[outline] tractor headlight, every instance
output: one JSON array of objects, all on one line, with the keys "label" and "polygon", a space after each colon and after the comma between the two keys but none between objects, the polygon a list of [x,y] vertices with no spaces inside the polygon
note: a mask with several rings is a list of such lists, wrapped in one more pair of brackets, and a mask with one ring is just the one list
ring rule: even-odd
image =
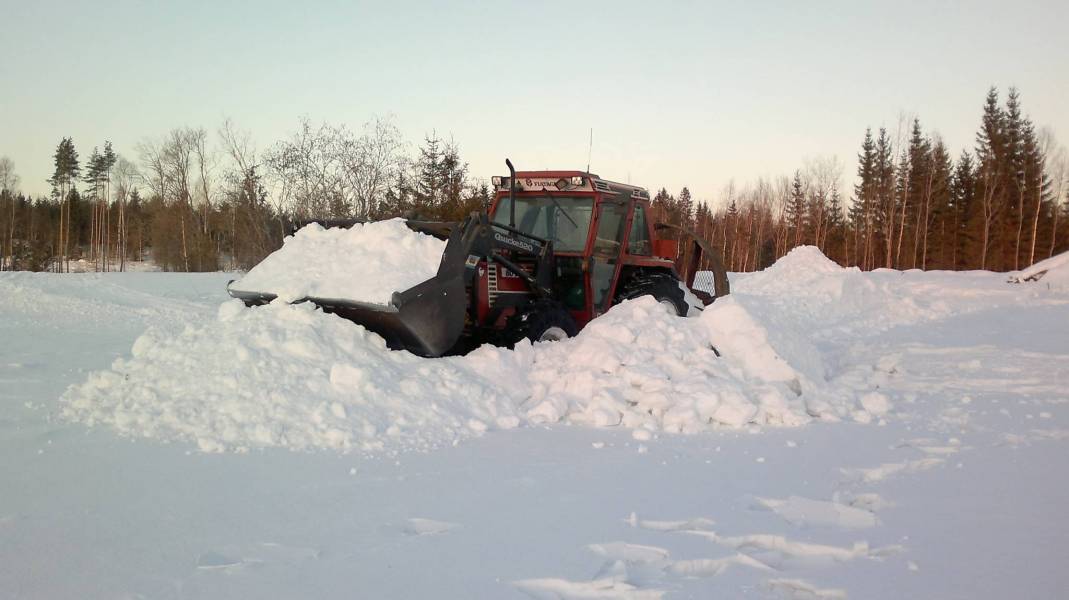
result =
[{"label": "tractor headlight", "polygon": [[583,184],[583,177],[579,176],[575,176],[571,178],[571,184],[574,186],[582,186]]},{"label": "tractor headlight", "polygon": [[492,185],[496,187],[501,187],[503,182],[503,178],[500,176],[492,176],[491,181]]}]

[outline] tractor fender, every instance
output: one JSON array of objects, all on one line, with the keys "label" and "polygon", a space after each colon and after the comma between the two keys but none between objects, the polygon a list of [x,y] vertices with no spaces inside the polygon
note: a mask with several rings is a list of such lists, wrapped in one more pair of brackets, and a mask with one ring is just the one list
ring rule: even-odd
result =
[{"label": "tractor fender", "polygon": [[659,222],[653,226],[658,231],[670,230],[692,239],[694,247],[689,265],[685,265],[685,282],[688,288],[694,290],[694,280],[703,257],[707,259],[709,270],[712,274],[713,292],[710,300],[728,295],[730,291],[730,285],[722,254],[707,241],[692,230],[676,225]]}]

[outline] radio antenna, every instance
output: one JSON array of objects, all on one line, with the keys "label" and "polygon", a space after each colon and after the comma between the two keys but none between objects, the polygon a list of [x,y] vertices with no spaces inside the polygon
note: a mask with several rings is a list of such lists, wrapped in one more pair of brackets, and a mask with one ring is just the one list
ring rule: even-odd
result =
[{"label": "radio antenna", "polygon": [[588,159],[586,171],[588,173],[590,172],[590,168],[592,149],[592,145],[593,131],[590,127],[590,133],[588,149]]}]

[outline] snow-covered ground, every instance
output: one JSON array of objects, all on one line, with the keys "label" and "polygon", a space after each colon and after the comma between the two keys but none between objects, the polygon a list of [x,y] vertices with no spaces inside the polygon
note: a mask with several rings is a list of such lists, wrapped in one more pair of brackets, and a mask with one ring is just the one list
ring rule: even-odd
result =
[{"label": "snow-covered ground", "polygon": [[1037,282],[1007,283],[1005,274],[842,270],[811,249],[799,249],[763,273],[733,276],[733,295],[692,320],[668,317],[643,301],[622,304],[571,341],[510,351],[487,348],[467,357],[427,360],[389,351],[361,328],[302,307],[280,304],[248,310],[226,300],[226,275],[0,273],[0,597],[65,598],[707,598],[1053,598],[1069,589],[1064,563],[1069,551],[1069,292]]}]

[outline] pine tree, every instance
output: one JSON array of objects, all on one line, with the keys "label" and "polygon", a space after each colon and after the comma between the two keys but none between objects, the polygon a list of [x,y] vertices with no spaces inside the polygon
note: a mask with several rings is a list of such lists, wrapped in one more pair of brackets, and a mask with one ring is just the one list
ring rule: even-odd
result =
[{"label": "pine tree", "polygon": [[806,211],[806,195],[802,180],[800,171],[796,170],[791,185],[790,193],[785,210],[784,217],[788,228],[793,235],[793,243],[791,247],[800,246],[803,242],[803,236],[805,215]]},{"label": "pine tree", "polygon": [[71,138],[62,138],[54,154],[54,172],[49,181],[53,187],[53,193],[59,204],[59,223],[56,241],[55,255],[60,259],[56,266],[58,271],[65,270],[69,272],[69,264],[68,249],[70,245],[71,217],[71,195],[76,192],[75,182],[80,174],[78,155]]},{"label": "pine tree", "polygon": [[972,231],[971,225],[974,221],[976,209],[975,202],[977,183],[972,157],[968,151],[963,150],[955,167],[952,179],[951,192],[953,231],[951,246],[951,264],[953,269],[959,269],[966,268],[974,264],[969,258],[969,252],[975,241]]},{"label": "pine tree", "polygon": [[[905,176],[908,180],[900,211],[900,228],[896,261],[901,266],[900,258],[904,232],[907,222],[912,226],[913,249],[910,267],[915,269],[919,262],[924,262],[919,256],[923,251],[923,241],[927,236],[928,218],[933,179],[933,172],[930,140],[924,136],[919,120],[914,118],[908,152],[908,172]],[[916,215],[910,214],[911,209]]]},{"label": "pine tree", "polygon": [[678,205],[679,225],[685,228],[689,228],[693,221],[694,208],[691,193],[685,185],[680,192],[678,200]]},{"label": "pine tree", "polygon": [[868,268],[869,264],[867,260],[872,234],[876,177],[875,172],[875,146],[872,136],[871,127],[866,129],[861,151],[858,155],[858,181],[855,185],[853,201],[850,210],[849,217],[853,233],[853,249],[854,263],[863,268]]},{"label": "pine tree", "polygon": [[415,210],[420,211],[431,211],[436,210],[441,201],[443,184],[442,179],[442,155],[441,142],[433,132],[430,136],[425,137],[424,144],[420,149],[420,156],[417,163],[417,169],[418,173],[415,190]]},{"label": "pine tree", "polygon": [[[876,141],[874,171],[875,178],[874,217],[874,229],[873,234],[882,233],[884,250],[884,266],[888,268],[892,267],[896,205],[895,196],[895,169],[893,161],[893,150],[891,142],[885,128],[881,127]],[[875,267],[875,256],[869,267]]]},{"label": "pine tree", "polygon": [[[938,256],[934,261],[941,269],[950,266],[947,254],[950,215],[951,209],[951,182],[953,167],[952,160],[941,139],[937,138],[932,146],[930,163],[931,169],[923,219],[920,268],[927,269],[930,263],[929,256],[929,247],[938,252]],[[930,244],[934,236],[935,245]]]},{"label": "pine tree", "polygon": [[[104,250],[103,255],[103,270],[109,271],[109,250],[111,243],[110,233],[111,229],[110,223],[111,183],[111,172],[118,158],[113,149],[110,141],[105,141],[104,152],[101,159],[102,173],[102,192],[101,205],[103,220],[103,234],[102,245]],[[124,218],[122,206],[120,206],[118,238],[121,238]]]},{"label": "pine tree", "polygon": [[988,268],[989,252],[992,246],[992,236],[1004,208],[1006,169],[1005,115],[998,103],[998,92],[993,86],[989,91],[984,105],[981,128],[977,134],[977,142],[976,153],[977,157],[976,174],[978,189],[977,199],[979,206],[976,217],[979,241],[979,268],[984,269]]},{"label": "pine tree", "polygon": [[832,192],[828,203],[826,221],[826,228],[827,232],[825,246],[830,257],[845,266],[847,259],[847,251],[846,247],[848,242],[845,227],[845,222],[841,197],[837,187]]},{"label": "pine tree", "polygon": [[[1018,91],[1011,87],[1008,92],[1005,113],[1005,156],[1002,167],[1007,195],[1004,201],[1008,204],[1004,229],[1000,231],[1003,241],[1000,254],[1003,260],[1002,267],[1007,269],[1011,264],[1014,270],[1018,270],[1020,266],[1024,225],[1024,208],[1027,185],[1025,169],[1025,144],[1024,135],[1027,124],[1022,114]],[[1012,260],[1007,260],[1007,256],[1012,255]]]},{"label": "pine tree", "polygon": [[102,197],[107,168],[104,156],[99,153],[98,148],[94,147],[86,166],[86,173],[83,180],[88,186],[86,191],[91,213],[90,222],[90,260],[94,261],[94,268],[102,271],[104,250],[103,245],[103,206]]}]

